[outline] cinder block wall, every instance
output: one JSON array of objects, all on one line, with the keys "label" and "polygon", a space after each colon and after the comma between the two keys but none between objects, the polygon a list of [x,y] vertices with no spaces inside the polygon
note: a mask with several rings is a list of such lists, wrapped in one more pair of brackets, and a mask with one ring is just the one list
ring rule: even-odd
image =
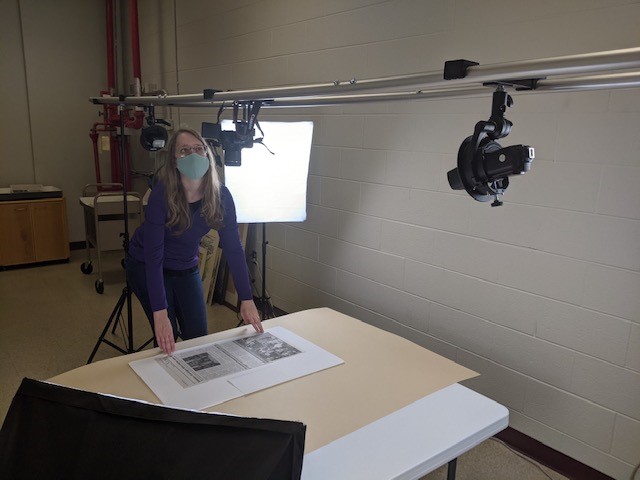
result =
[{"label": "cinder block wall", "polygon": [[[267,287],[275,305],[289,312],[325,305],[404,336],[482,373],[467,385],[510,407],[511,426],[617,479],[628,479],[640,456],[640,93],[638,89],[558,94],[514,94],[515,106],[506,114],[515,126],[502,145],[524,143],[537,147],[532,172],[513,180],[501,209],[449,189],[445,172],[455,166],[458,145],[490,111],[490,97],[263,112],[262,119],[313,119],[315,126],[308,190],[308,219],[305,223],[268,225]],[[626,0],[563,1],[379,0],[301,0],[185,1],[178,2],[162,1],[141,1],[143,77],[172,93],[195,93],[204,88],[231,89],[369,78],[441,69],[445,60],[465,58],[488,64],[639,46],[640,2]],[[184,108],[172,114],[177,121],[197,128],[216,112]]]}]

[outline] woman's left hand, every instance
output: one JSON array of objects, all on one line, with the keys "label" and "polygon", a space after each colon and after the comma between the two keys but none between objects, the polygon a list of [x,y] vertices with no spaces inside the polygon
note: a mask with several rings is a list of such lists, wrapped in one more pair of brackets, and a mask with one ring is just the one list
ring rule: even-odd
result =
[{"label": "woman's left hand", "polygon": [[258,333],[263,333],[264,331],[261,321],[260,315],[257,309],[253,300],[242,300],[240,306],[240,314],[242,319],[245,324],[251,324]]}]

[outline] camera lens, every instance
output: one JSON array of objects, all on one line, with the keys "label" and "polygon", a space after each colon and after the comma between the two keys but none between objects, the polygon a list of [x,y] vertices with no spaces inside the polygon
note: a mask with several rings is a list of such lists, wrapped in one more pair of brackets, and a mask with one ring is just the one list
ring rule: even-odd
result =
[{"label": "camera lens", "polygon": [[224,151],[224,162],[226,166],[241,166],[241,151],[239,148],[238,150],[232,149],[228,149]]}]

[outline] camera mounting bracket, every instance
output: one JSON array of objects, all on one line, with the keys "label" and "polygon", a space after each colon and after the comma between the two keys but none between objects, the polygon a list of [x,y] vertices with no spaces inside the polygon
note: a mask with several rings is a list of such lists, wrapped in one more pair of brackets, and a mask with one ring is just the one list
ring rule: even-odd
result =
[{"label": "camera mounting bracket", "polygon": [[547,78],[545,77],[538,77],[540,78],[522,79],[513,79],[503,80],[488,82],[483,83],[483,86],[496,86],[511,87],[518,91],[522,91],[533,90],[537,89],[539,81]]},{"label": "camera mounting bracket", "polygon": [[502,85],[498,85],[493,95],[491,116],[488,120],[476,122],[472,136],[466,138],[459,148],[457,160],[457,168],[448,172],[447,176],[452,189],[463,189],[477,201],[486,202],[493,199],[492,206],[499,206],[503,204],[500,198],[509,185],[508,175],[519,174],[529,171],[531,161],[534,157],[534,153],[531,147],[520,145],[503,148],[496,140],[505,137],[509,134],[513,124],[503,116],[508,108],[514,103]]}]

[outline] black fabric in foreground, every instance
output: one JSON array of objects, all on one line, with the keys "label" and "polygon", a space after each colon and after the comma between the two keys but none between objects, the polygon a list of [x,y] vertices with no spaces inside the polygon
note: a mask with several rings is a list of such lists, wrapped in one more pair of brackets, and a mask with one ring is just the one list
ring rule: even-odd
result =
[{"label": "black fabric in foreground", "polygon": [[0,478],[15,479],[212,479],[220,480],[229,479],[293,480],[301,477],[306,426],[299,422],[237,417],[176,409],[82,391],[25,378],[14,397],[0,432]]}]

